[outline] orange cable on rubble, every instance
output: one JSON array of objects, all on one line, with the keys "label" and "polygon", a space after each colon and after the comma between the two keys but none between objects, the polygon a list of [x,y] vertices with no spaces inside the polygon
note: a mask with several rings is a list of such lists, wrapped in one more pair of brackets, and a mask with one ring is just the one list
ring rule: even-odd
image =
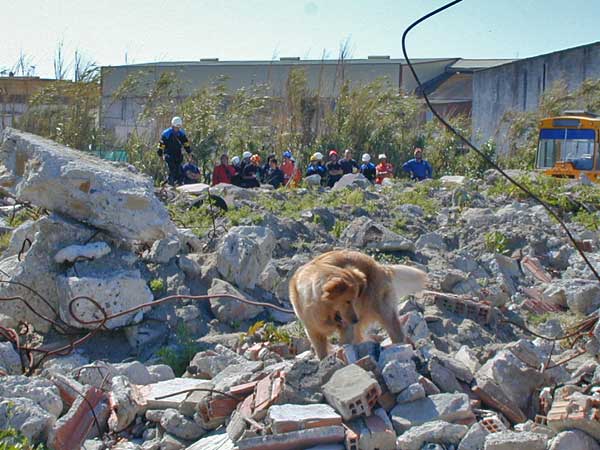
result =
[{"label": "orange cable on rubble", "polygon": [[554,210],[545,202],[520,183],[514,179],[509,175],[464,136],[459,132],[438,113],[431,103],[425,90],[408,56],[406,48],[406,38],[409,32],[419,24],[447,9],[463,1],[464,0],[454,0],[439,8],[423,16],[411,24],[404,32],[402,36],[402,50],[408,66],[419,88],[428,107],[432,113],[443,125],[460,139],[465,144],[475,152],[492,167],[500,173],[506,179],[536,201],[555,219],[556,219],[565,232],[569,239],[584,261],[600,283],[600,275],[593,266],[577,243],[567,226]]}]

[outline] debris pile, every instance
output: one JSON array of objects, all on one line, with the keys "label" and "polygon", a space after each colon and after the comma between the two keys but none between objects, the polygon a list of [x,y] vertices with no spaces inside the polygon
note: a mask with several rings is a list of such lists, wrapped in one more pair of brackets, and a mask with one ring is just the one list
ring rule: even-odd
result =
[{"label": "debris pile", "polygon": [[[167,195],[171,217],[155,195],[150,181],[129,168],[106,163],[26,133],[8,129],[0,140],[0,174],[3,196],[0,211],[9,241],[0,263],[0,429],[13,429],[35,444],[42,442],[54,450],[89,449],[176,450],[397,449],[402,450],[599,449],[600,436],[600,370],[596,359],[600,353],[600,288],[554,222],[535,203],[511,197],[491,174],[477,182],[455,178],[416,184],[390,181],[378,189],[354,183],[332,191],[318,187],[293,191],[247,190],[225,185]],[[313,257],[336,248],[359,248],[382,262],[411,264],[429,272],[431,288],[422,299],[398,298],[398,312],[407,342],[395,344],[376,326],[367,342],[334,346],[332,353],[321,361],[315,358],[302,326],[289,311],[287,284],[296,269]],[[593,264],[600,265],[599,233],[567,220]],[[207,192],[222,199],[229,211],[224,212],[207,201]]]}]

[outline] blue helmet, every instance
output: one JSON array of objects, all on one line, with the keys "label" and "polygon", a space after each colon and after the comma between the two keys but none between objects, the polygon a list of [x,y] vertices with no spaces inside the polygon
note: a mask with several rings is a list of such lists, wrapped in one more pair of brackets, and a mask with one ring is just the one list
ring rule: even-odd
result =
[{"label": "blue helmet", "polygon": [[292,153],[290,151],[286,151],[283,153],[283,157],[286,158],[290,158],[292,157]]}]

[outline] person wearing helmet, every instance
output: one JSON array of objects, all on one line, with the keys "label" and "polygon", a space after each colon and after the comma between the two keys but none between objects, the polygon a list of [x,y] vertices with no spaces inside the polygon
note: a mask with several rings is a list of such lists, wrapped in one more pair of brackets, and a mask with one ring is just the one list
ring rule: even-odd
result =
[{"label": "person wearing helmet", "polygon": [[241,170],[240,166],[241,162],[241,158],[238,156],[234,156],[231,160],[231,164],[235,171],[235,174],[232,176],[231,180],[231,184],[236,186],[240,186],[241,182]]},{"label": "person wearing helmet", "polygon": [[250,159],[252,155],[252,153],[248,151],[244,151],[242,155],[242,158],[239,165],[239,171],[240,175],[243,171],[246,165],[250,164]]},{"label": "person wearing helmet", "polygon": [[376,169],[375,165],[371,161],[371,157],[368,153],[362,154],[362,163],[359,169],[360,173],[372,183],[374,183],[376,174]]},{"label": "person wearing helmet", "polygon": [[354,173],[359,171],[359,166],[356,160],[352,159],[352,150],[348,147],[344,152],[344,158],[340,160],[340,164],[344,174]]},{"label": "person wearing helmet", "polygon": [[323,178],[326,174],[326,168],[322,164],[323,155],[318,151],[311,156],[309,165],[306,172],[306,176],[319,175]]},{"label": "person wearing helmet", "polygon": [[344,174],[341,166],[339,160],[339,156],[336,150],[331,150],[329,153],[329,160],[326,165],[327,175],[327,186],[332,187]]},{"label": "person wearing helmet", "polygon": [[220,164],[214,167],[212,181],[213,186],[221,183],[232,184],[232,178],[235,176],[236,172],[235,168],[229,164],[228,155],[223,153],[220,158]]},{"label": "person wearing helmet", "polygon": [[242,171],[241,178],[241,187],[247,188],[251,188],[260,187],[260,183],[258,178],[258,174],[260,166],[261,159],[258,154],[253,154],[249,159],[249,163],[245,165]]},{"label": "person wearing helmet", "polygon": [[376,166],[376,184],[382,184],[384,178],[393,177],[393,165],[387,161],[387,156],[384,154],[379,154],[378,158],[380,163]]},{"label": "person wearing helmet", "polygon": [[159,157],[165,161],[168,167],[168,183],[173,186],[177,184],[182,184],[184,176],[182,169],[183,155],[183,148],[187,152],[188,160],[190,159],[191,149],[190,143],[182,127],[182,119],[177,116],[172,118],[170,127],[163,131],[161,135],[157,150]]},{"label": "person wearing helmet", "polygon": [[283,153],[283,161],[281,165],[281,169],[284,175],[284,182],[285,186],[296,187],[299,183],[302,177],[300,170],[298,170],[291,152],[289,150],[284,152]]},{"label": "person wearing helmet", "polygon": [[430,164],[427,160],[423,159],[423,149],[420,147],[415,147],[414,152],[414,158],[404,163],[402,167],[404,171],[410,173],[411,179],[421,181],[432,177],[432,168]]}]

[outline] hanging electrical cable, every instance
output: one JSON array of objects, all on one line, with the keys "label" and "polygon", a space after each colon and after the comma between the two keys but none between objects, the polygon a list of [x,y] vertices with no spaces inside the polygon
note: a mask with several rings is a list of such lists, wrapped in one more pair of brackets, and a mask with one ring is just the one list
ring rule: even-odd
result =
[{"label": "hanging electrical cable", "polygon": [[554,210],[550,206],[521,183],[514,179],[501,168],[491,159],[487,156],[468,139],[459,132],[441,116],[433,106],[411,62],[406,49],[406,38],[409,32],[418,25],[423,22],[445,10],[451,8],[464,0],[454,0],[431,12],[423,16],[411,24],[404,32],[402,36],[402,51],[407,64],[419,88],[428,107],[434,116],[450,131],[454,134],[465,144],[510,182],[536,201],[560,224],[570,241],[599,282],[600,282],[600,275],[591,263],[583,251],[578,245],[574,237],[564,222]]}]

